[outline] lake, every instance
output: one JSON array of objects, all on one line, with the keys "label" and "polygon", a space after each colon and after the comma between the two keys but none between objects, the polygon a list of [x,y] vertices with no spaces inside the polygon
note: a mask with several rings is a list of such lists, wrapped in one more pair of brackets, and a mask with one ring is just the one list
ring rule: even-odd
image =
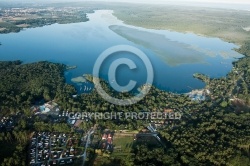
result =
[{"label": "lake", "polygon": [[[239,47],[231,43],[225,42],[220,39],[200,36],[190,33],[181,33],[170,31],[148,29],[127,25],[112,15],[112,11],[108,10],[99,10],[87,15],[91,19],[87,22],[68,24],[55,24],[38,28],[26,29],[18,33],[0,34],[0,41],[2,44],[0,47],[0,61],[15,60],[21,60],[25,63],[48,60],[47,61],[62,63],[69,65],[77,65],[76,69],[65,72],[67,82],[75,85],[80,92],[92,91],[93,86],[89,83],[73,83],[70,79],[87,74],[91,74],[96,60],[101,53],[108,48],[118,45],[130,45],[140,49],[147,55],[151,62],[154,70],[154,80],[153,85],[163,90],[180,93],[184,93],[196,89],[204,88],[204,83],[192,77],[194,73],[202,73],[214,78],[224,77],[232,68],[232,62],[243,56],[232,49]],[[131,70],[125,65],[120,66],[117,71],[117,82],[121,85],[126,85],[131,80],[137,81],[137,85],[135,89],[145,83],[147,73],[144,64],[135,55],[124,52],[120,52],[106,60],[101,69],[100,75],[102,79],[109,80],[107,75],[109,67],[113,60],[124,57],[129,58],[136,62],[137,66],[137,70]]]}]

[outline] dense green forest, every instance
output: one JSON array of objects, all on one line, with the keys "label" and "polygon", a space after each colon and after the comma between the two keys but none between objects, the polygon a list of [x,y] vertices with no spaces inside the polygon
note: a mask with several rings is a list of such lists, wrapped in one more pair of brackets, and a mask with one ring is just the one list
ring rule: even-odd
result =
[{"label": "dense green forest", "polygon": [[[130,165],[132,160],[135,166],[144,163],[150,165],[230,165],[230,163],[235,163],[243,165],[247,165],[249,162],[250,129],[249,96],[250,74],[249,70],[250,66],[249,57],[245,57],[234,63],[234,68],[226,77],[218,79],[207,78],[207,87],[211,92],[211,96],[205,101],[198,102],[192,101],[187,96],[165,92],[153,87],[148,95],[141,101],[131,106],[115,106],[103,100],[94,89],[90,94],[82,94],[75,98],[71,98],[76,92],[74,87],[65,83],[64,74],[67,66],[48,62],[40,62],[29,64],[23,64],[19,61],[5,62],[0,62],[0,73],[1,115],[4,115],[17,112],[26,108],[36,101],[42,99],[49,100],[53,99],[60,104],[62,110],[82,111],[108,111],[113,112],[122,110],[139,112],[143,110],[148,111],[152,110],[154,111],[166,108],[171,108],[183,113],[182,121],[177,121],[160,131],[161,135],[168,141],[168,147],[165,149],[155,149],[151,147],[143,146],[138,146],[131,152],[136,155],[125,161],[119,157],[115,158],[114,161],[119,161],[121,165]],[[27,142],[27,134],[33,130],[42,131],[71,131],[68,127],[63,124],[61,126],[49,124],[37,120],[31,128],[21,124],[9,136],[7,132],[1,138],[2,141],[6,140],[14,146],[12,158],[25,150],[25,146]],[[113,129],[129,129],[134,130],[145,124],[147,120],[120,119],[119,121],[99,121],[93,122]],[[108,91],[114,95],[119,95],[112,91],[103,80],[102,83]],[[26,134],[17,140],[14,133],[18,129],[20,135]],[[119,98],[129,97],[132,94],[125,94]],[[6,158],[4,164],[8,163],[11,158]],[[155,161],[156,155],[163,156]],[[21,160],[18,157],[17,161]]]},{"label": "dense green forest", "polygon": [[249,56],[250,56],[250,41],[247,41],[245,42],[244,43],[239,49],[237,49],[238,52],[244,55]]},{"label": "dense green forest", "polygon": [[74,87],[69,85],[65,83],[64,73],[66,66],[61,64],[57,64],[46,62],[40,62],[29,64],[23,64],[19,61],[14,61],[12,62],[0,62],[0,104],[1,114],[16,111],[25,107],[29,107],[34,103],[39,100],[44,99],[48,101],[53,99],[62,94],[70,94],[75,93]]}]

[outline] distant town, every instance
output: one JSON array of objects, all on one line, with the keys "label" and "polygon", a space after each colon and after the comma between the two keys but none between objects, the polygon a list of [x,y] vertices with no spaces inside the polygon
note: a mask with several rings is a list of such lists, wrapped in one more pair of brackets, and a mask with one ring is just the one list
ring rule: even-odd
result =
[{"label": "distant town", "polygon": [[62,8],[54,7],[27,7],[25,8],[0,8],[0,34],[3,33],[18,32],[23,29],[26,28],[32,28],[37,27],[54,24],[55,23],[70,23],[87,21],[88,19],[86,17],[86,12],[91,12],[92,10],[87,8],[79,7],[60,7]]}]

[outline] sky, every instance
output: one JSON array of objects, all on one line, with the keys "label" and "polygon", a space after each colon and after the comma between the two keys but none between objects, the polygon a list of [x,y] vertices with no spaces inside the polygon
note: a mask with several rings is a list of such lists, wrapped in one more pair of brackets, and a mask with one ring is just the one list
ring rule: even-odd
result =
[{"label": "sky", "polygon": [[[176,3],[181,2],[185,3],[189,2],[204,3],[220,3],[237,4],[250,4],[250,0],[136,0],[136,2],[147,3],[152,3],[156,4],[158,3],[162,4],[163,3],[167,3],[172,2],[170,3],[178,2]],[[123,0],[122,1],[131,2],[135,2],[135,0]],[[104,1],[121,1],[121,0],[101,0]]]},{"label": "sky", "polygon": [[166,3],[172,2],[170,3],[177,2],[182,2],[186,3],[188,2],[205,3],[221,3],[238,4],[250,4],[250,0],[0,0],[3,1],[7,1],[9,2],[14,1],[12,2],[17,1],[22,2],[27,1],[34,2],[38,1],[43,2],[54,2],[52,1],[61,2],[66,2],[83,1],[105,1],[124,2],[132,2],[149,3],[159,4]]}]

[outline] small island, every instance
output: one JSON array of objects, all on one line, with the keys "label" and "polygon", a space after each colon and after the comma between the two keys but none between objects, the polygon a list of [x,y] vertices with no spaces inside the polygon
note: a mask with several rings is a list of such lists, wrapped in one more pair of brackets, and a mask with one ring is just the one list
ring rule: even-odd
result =
[{"label": "small island", "polygon": [[206,84],[209,83],[210,78],[209,77],[209,76],[202,74],[198,73],[195,73],[194,75],[193,73],[193,77],[202,81],[206,83]]},{"label": "small island", "polygon": [[87,81],[83,76],[79,76],[79,77],[72,78],[71,81],[75,83],[85,83]]},{"label": "small island", "polygon": [[67,65],[66,68],[66,70],[70,70],[75,69],[78,67],[76,65],[72,66]]}]

